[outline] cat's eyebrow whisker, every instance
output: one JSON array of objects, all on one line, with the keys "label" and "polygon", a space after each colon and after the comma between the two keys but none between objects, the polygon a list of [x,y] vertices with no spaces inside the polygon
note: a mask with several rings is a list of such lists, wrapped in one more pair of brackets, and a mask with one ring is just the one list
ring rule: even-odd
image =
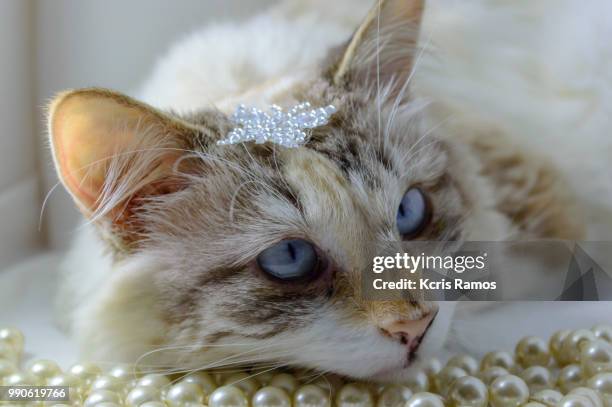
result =
[{"label": "cat's eyebrow whisker", "polygon": [[234,220],[234,208],[237,198],[238,194],[243,187],[249,184],[257,185],[263,187],[270,195],[275,197],[281,201],[286,201],[287,199],[269,185],[264,182],[265,181],[255,179],[251,179],[243,182],[236,188],[234,192],[230,201],[229,212],[229,220],[231,224]]},{"label": "cat's eyebrow whisker", "polygon": [[249,184],[262,184],[266,185],[263,182],[259,181],[252,180],[248,180],[243,182],[237,187],[232,195],[230,202],[228,213],[229,222],[232,224],[234,223],[234,208],[238,194],[243,187]]},{"label": "cat's eyebrow whisker", "polygon": [[237,162],[231,161],[225,158],[210,154],[205,152],[198,151],[193,152],[203,161],[211,160],[214,161],[218,161],[225,164],[234,169],[239,173],[249,175],[250,173],[247,169]]},{"label": "cat's eyebrow whisker", "polygon": [[430,34],[424,44],[421,47],[419,52],[417,56],[414,60],[411,70],[408,76],[405,80],[400,90],[396,96],[393,104],[386,124],[385,133],[385,137],[388,137],[390,128],[394,121],[401,102],[408,88],[408,86],[411,82],[420,64],[425,51],[429,47],[431,40],[431,36]]},{"label": "cat's eyebrow whisker", "polygon": [[448,115],[447,117],[441,120],[435,125],[430,128],[421,136],[419,138],[405,153],[403,159],[404,162],[408,162],[421,151],[428,146],[434,143],[434,142],[429,143],[421,146],[417,151],[413,151],[416,146],[422,141],[429,136],[439,128],[445,124],[453,118],[454,118],[454,115]]}]

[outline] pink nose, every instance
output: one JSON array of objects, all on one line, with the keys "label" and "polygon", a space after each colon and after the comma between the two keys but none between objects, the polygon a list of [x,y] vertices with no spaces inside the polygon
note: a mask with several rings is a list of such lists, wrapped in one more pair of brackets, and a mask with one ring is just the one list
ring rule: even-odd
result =
[{"label": "pink nose", "polygon": [[408,346],[411,351],[415,351],[435,318],[437,312],[432,312],[417,320],[398,319],[389,323],[380,325],[380,330],[387,336],[391,337]]}]

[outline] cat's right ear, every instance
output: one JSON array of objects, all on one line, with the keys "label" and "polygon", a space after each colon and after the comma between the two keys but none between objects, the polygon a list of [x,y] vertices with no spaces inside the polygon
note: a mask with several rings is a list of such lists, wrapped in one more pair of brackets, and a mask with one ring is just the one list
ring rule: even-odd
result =
[{"label": "cat's right ear", "polygon": [[48,122],[51,147],[56,168],[60,179],[86,217],[109,222],[117,230],[128,233],[131,226],[130,217],[141,199],[177,191],[184,186],[177,174],[177,166],[187,152],[212,141],[212,137],[205,130],[118,93],[106,90],[93,88],[67,92],[59,95],[50,106]]}]

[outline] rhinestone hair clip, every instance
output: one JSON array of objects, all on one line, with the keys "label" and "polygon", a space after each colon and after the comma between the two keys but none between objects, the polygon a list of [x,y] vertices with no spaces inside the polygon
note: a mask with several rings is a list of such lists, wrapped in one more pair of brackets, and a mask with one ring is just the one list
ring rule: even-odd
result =
[{"label": "rhinestone hair clip", "polygon": [[306,143],[308,134],[306,130],[315,128],[326,124],[332,114],[336,112],[336,108],[331,105],[324,107],[312,109],[310,103],[306,102],[297,105],[286,111],[277,105],[272,105],[267,113],[254,107],[239,105],[230,120],[237,126],[227,134],[226,138],[216,143],[220,145],[236,144],[253,141],[259,144],[270,142],[289,148],[295,148]]}]

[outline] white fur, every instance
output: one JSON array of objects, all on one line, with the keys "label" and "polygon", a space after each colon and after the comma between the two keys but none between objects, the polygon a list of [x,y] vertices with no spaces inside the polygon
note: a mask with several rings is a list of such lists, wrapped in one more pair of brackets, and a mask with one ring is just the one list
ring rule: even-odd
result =
[{"label": "white fur", "polygon": [[369,2],[361,0],[350,6],[347,0],[334,2],[331,13],[321,13],[323,2],[289,1],[246,22],[240,23],[228,22],[210,26],[187,37],[172,47],[156,66],[151,77],[137,96],[144,101],[160,108],[169,108],[182,112],[222,105],[225,99],[232,99],[269,80],[285,76],[290,76],[312,67],[325,55],[329,48],[347,39],[368,10]]},{"label": "white fur", "polygon": [[581,209],[588,219],[587,240],[599,240],[612,238],[612,171],[609,166],[612,156],[611,118],[612,112],[612,48],[609,41],[612,36],[612,3],[605,0],[578,2],[571,0],[548,0],[532,2],[486,1],[431,0],[427,5],[422,40],[431,52],[427,52],[417,72],[415,83],[419,94],[428,97],[445,106],[445,111],[431,120],[442,120],[449,113],[459,120],[491,122],[508,132],[516,141],[553,162],[566,178],[580,200]]},{"label": "white fur", "polygon": [[[503,127],[517,141],[540,153],[557,164],[579,196],[589,216],[589,239],[609,237],[612,226],[612,188],[610,165],[612,154],[610,119],[612,115],[612,47],[608,46],[612,33],[612,3],[606,0],[579,2],[572,0],[543,0],[535,2],[489,1],[432,0],[427,3],[422,40],[426,50],[418,65],[414,84],[417,94],[434,100],[440,107],[429,120],[436,123],[450,115],[455,119],[478,127],[481,120]],[[185,112],[215,105],[226,109],[251,88],[275,77],[286,75],[288,81],[299,72],[305,71],[323,57],[328,48],[346,39],[370,6],[368,0],[318,1],[295,0],[286,2],[246,23],[223,23],[197,32],[176,44],[159,63],[139,94],[141,99],[156,106]],[[149,313],[151,304],[134,303],[133,314],[123,316],[113,311],[113,304],[134,300],[136,290],[147,290],[146,281],[124,283],[139,274],[137,263],[122,264],[113,270],[101,254],[101,243],[87,230],[77,237],[77,244],[64,265],[72,276],[66,279],[71,285],[64,297],[71,297],[72,323],[86,335],[100,335],[89,340],[103,347],[107,333],[87,326],[89,317],[120,324],[122,332],[131,340],[138,340],[134,335],[152,335],[158,326],[130,334],[130,322],[145,318],[139,312]]]}]

